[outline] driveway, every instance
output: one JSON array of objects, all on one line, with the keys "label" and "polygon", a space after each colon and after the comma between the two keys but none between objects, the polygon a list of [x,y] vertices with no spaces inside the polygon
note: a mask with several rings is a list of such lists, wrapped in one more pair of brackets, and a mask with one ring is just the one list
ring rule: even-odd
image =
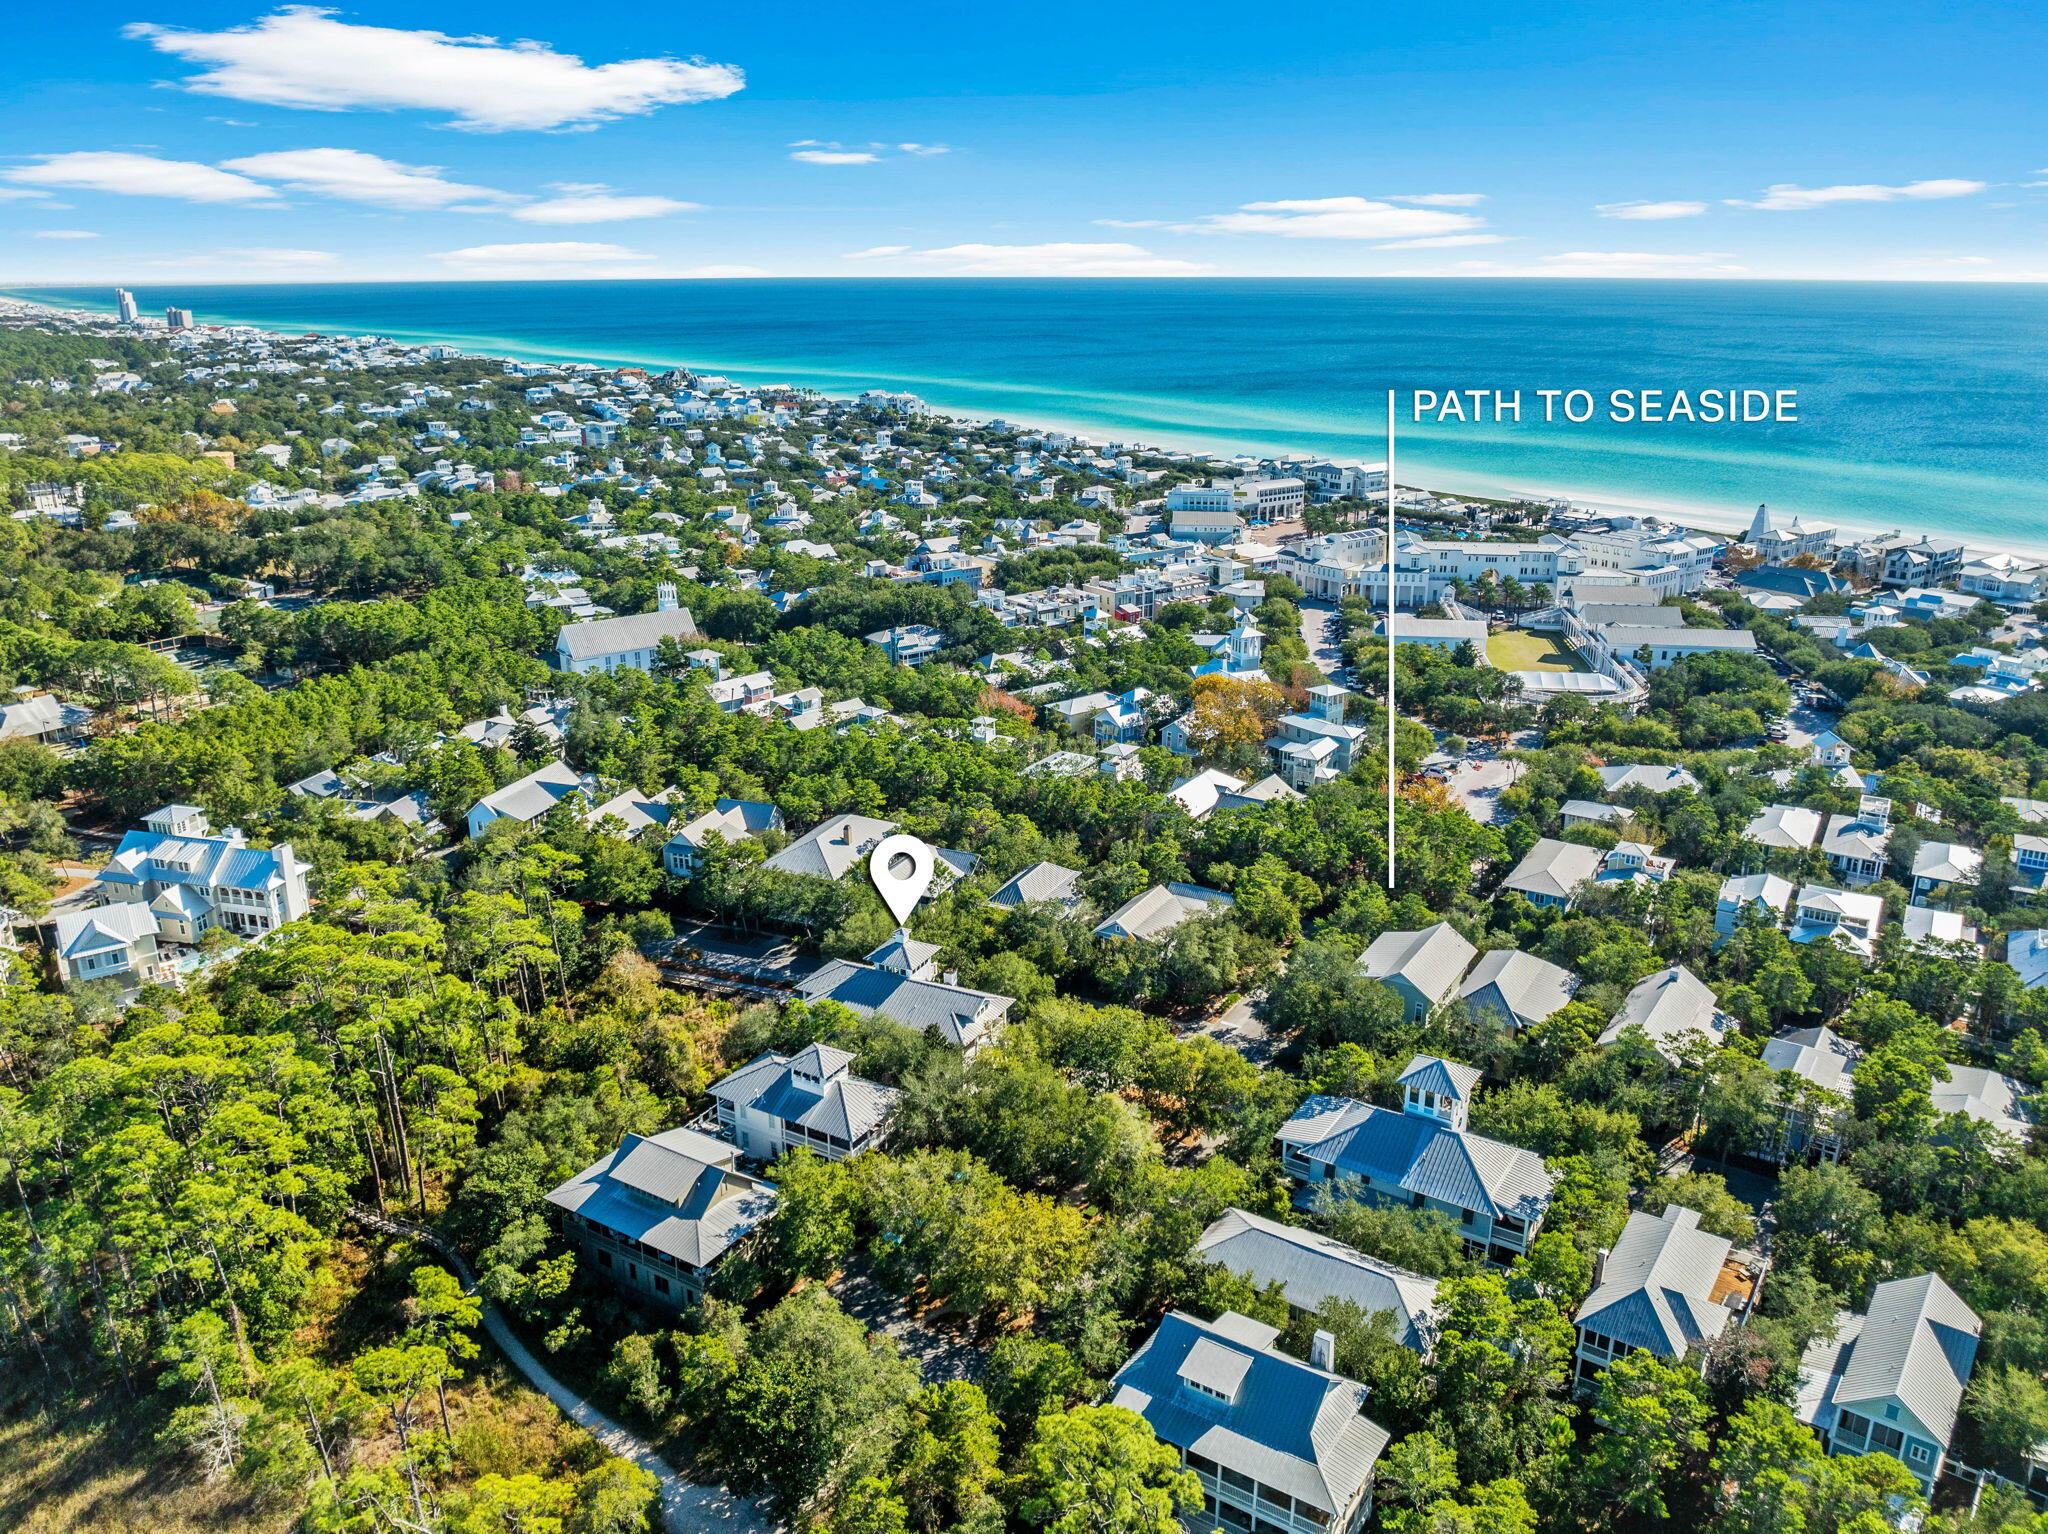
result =
[{"label": "driveway", "polygon": [[965,1332],[928,1324],[912,1314],[905,1300],[883,1288],[863,1262],[856,1261],[829,1287],[846,1312],[872,1331],[884,1334],[895,1340],[929,1384],[977,1379],[986,1367],[986,1356]]},{"label": "driveway", "polygon": [[1262,1066],[1268,1063],[1280,1045],[1254,1011],[1264,999],[1264,992],[1255,992],[1241,996],[1221,1012],[1206,1019],[1199,1025],[1186,1030],[1188,1035],[1199,1034],[1213,1038],[1240,1053],[1254,1063]]}]

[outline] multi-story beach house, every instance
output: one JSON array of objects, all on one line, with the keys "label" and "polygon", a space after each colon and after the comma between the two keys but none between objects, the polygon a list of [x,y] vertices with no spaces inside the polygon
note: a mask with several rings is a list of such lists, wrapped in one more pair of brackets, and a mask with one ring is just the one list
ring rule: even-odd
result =
[{"label": "multi-story beach house", "polygon": [[789,1149],[805,1148],[828,1160],[843,1160],[874,1146],[901,1092],[851,1073],[852,1054],[815,1042],[793,1055],[764,1052],[709,1087],[721,1131],[751,1159],[770,1162]]},{"label": "multi-story beach house", "polygon": [[1195,1534],[1354,1534],[1371,1512],[1374,1469],[1391,1435],[1364,1414],[1365,1387],[1334,1372],[1335,1344],[1330,1332],[1317,1332],[1306,1362],[1278,1348],[1279,1329],[1228,1310],[1210,1322],[1176,1310],[1164,1315],[1154,1333],[1111,1381],[1110,1403],[1142,1415],[1160,1441],[1174,1448],[1202,1485],[1202,1506],[1182,1514],[1183,1526]]},{"label": "multi-story beach house", "polygon": [[305,915],[310,908],[306,865],[298,860],[289,842],[264,849],[252,847],[239,829],[213,834],[204,812],[193,806],[173,804],[157,810],[145,819],[146,830],[128,832],[92,887],[91,895],[99,904],[141,903],[154,915],[158,939],[168,944],[193,945],[205,932],[219,928],[245,938],[261,935]]},{"label": "multi-story beach house", "polygon": [[1502,1266],[1529,1250],[1546,1214],[1555,1180],[1535,1153],[1471,1133],[1465,1125],[1480,1073],[1470,1066],[1418,1054],[1402,1074],[1403,1108],[1397,1112],[1342,1097],[1319,1095],[1306,1100],[1276,1136],[1283,1169],[1303,1183],[1300,1200],[1306,1201],[1320,1185],[1375,1203],[1441,1211],[1459,1227],[1468,1251],[1477,1258]]},{"label": "multi-story beach house", "polygon": [[1616,1359],[1640,1348],[1668,1361],[1682,1360],[1723,1333],[1734,1314],[1726,1300],[1746,1301],[1749,1291],[1732,1289],[1724,1273],[1733,1242],[1699,1229],[1700,1212],[1671,1203],[1658,1216],[1639,1211],[1631,1213],[1616,1244],[1600,1258],[1592,1291],[1576,1313],[1575,1379],[1583,1388]]}]

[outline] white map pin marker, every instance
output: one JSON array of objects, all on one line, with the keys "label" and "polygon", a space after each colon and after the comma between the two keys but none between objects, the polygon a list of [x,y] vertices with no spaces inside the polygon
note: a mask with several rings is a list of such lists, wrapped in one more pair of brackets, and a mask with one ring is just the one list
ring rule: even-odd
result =
[{"label": "white map pin marker", "polygon": [[905,925],[919,900],[926,894],[934,875],[935,857],[932,848],[917,837],[904,833],[896,833],[885,838],[876,845],[869,859],[869,874],[880,895],[900,926]]}]

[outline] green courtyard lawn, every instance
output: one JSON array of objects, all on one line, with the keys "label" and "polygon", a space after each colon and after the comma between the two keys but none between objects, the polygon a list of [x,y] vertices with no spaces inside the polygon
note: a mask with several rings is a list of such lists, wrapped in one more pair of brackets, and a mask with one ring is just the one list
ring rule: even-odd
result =
[{"label": "green courtyard lawn", "polygon": [[1489,635],[1486,652],[1488,661],[1499,669],[1515,671],[1541,671],[1576,672],[1588,669],[1576,656],[1561,636],[1537,634],[1523,629],[1509,629]]}]

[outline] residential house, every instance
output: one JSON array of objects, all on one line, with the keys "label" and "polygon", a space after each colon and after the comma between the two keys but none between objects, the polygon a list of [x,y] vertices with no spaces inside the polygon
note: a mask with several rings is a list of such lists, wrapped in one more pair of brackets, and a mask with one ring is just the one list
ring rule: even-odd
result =
[{"label": "residential house", "polygon": [[611,821],[626,839],[637,839],[646,833],[666,830],[676,813],[674,800],[675,790],[671,787],[651,796],[632,789],[625,790],[586,812],[583,823],[596,830]]},{"label": "residential house", "polygon": [[1716,1044],[1738,1028],[1734,1018],[1722,1011],[1712,989],[1685,966],[1672,966],[1648,976],[1634,984],[1623,1004],[1597,1040],[1602,1046],[1614,1044],[1630,1028],[1640,1029],[1660,1053],[1671,1059],[1695,1040]]},{"label": "residential house", "polygon": [[2038,1115],[2029,1087],[2014,1079],[1988,1067],[1949,1064],[1947,1081],[1935,1080],[1930,1087],[1933,1106],[1937,1115],[1962,1114],[2011,1138],[2024,1146],[2030,1141]]},{"label": "residential house", "polygon": [[536,820],[558,804],[576,794],[592,795],[596,788],[595,776],[578,772],[558,758],[484,797],[471,807],[466,817],[467,835],[477,837],[498,820],[507,819],[524,824]]},{"label": "residential house", "polygon": [[1293,1313],[1311,1317],[1332,1299],[1347,1301],[1366,1314],[1384,1313],[1393,1317],[1393,1339],[1419,1353],[1427,1353],[1433,1340],[1438,1282],[1361,1252],[1322,1233],[1229,1207],[1199,1237],[1190,1255],[1239,1274],[1261,1289],[1279,1284]]},{"label": "residential house", "polygon": [[1745,839],[1769,849],[1795,851],[1812,847],[1823,831],[1823,818],[1818,811],[1798,806],[1774,804],[1762,810],[1748,822],[1743,831]]},{"label": "residential house", "polygon": [[1222,892],[1191,884],[1172,882],[1154,886],[1125,902],[1092,930],[1097,937],[1148,940],[1159,938],[1189,918],[1235,907],[1233,898]]},{"label": "residential house", "polygon": [[559,1211],[564,1235],[584,1253],[584,1271],[597,1273],[641,1301],[680,1309],[699,1299],[719,1264],[776,1210],[775,1187],[738,1170],[739,1148],[683,1127],[648,1137],[628,1133],[616,1148],[544,1196]]},{"label": "residential house", "polygon": [[1862,1055],[1861,1048],[1824,1025],[1782,1032],[1765,1043],[1761,1057],[1766,1066],[1797,1078],[1798,1085],[1782,1092],[1784,1118],[1776,1143],[1759,1151],[1768,1159],[1782,1163],[1822,1160],[1832,1162],[1839,1158],[1852,1090],[1854,1070]]},{"label": "residential house", "polygon": [[1900,918],[1903,935],[1908,942],[1921,945],[1936,944],[1981,944],[1978,929],[1966,923],[1961,913],[1919,905],[1905,908]]},{"label": "residential house", "polygon": [[1500,886],[1500,894],[1516,893],[1536,905],[1567,909],[1574,905],[1580,893],[1602,869],[1604,855],[1599,849],[1542,837],[1528,851]]},{"label": "residential house", "polygon": [[1418,1023],[1449,1001],[1476,954],[1475,946],[1447,922],[1416,931],[1389,931],[1381,933],[1358,959],[1358,968],[1368,978],[1381,981],[1402,1000],[1404,1021]]},{"label": "residential house", "polygon": [[1802,1357],[1796,1408],[1797,1419],[1820,1434],[1832,1454],[1888,1453],[1903,1462],[1929,1494],[1944,1468],[1961,1403],[1973,1370],[1982,1329],[1981,1320],[1937,1274],[1930,1273],[1878,1283],[1865,1313],[1838,1312],[1832,1334],[1816,1340]]},{"label": "residential house", "polygon": [[960,986],[955,971],[937,972],[936,946],[911,940],[900,928],[897,935],[860,961],[836,960],[826,963],[796,985],[796,995],[804,1001],[833,1000],[864,1016],[879,1016],[917,1031],[927,1032],[972,1056],[996,1035],[1015,999]]},{"label": "residential house", "polygon": [[676,878],[693,878],[700,864],[701,854],[715,838],[729,844],[755,838],[766,832],[783,830],[783,817],[779,808],[769,803],[720,797],[711,809],[680,827],[662,846],[663,867]]},{"label": "residential house", "polygon": [[874,632],[864,636],[867,642],[880,648],[892,662],[908,666],[922,665],[932,659],[951,642],[943,631],[927,624],[911,624]]},{"label": "residential house", "polygon": [[1497,949],[1482,954],[1459,988],[1459,1000],[1473,1017],[1491,1016],[1512,1030],[1530,1027],[1558,1011],[1570,1001],[1580,981],[1572,972],[1529,954],[1510,949]]},{"label": "residential house", "polygon": [[1889,802],[1866,796],[1857,812],[1830,815],[1820,845],[1832,868],[1846,883],[1859,886],[1873,882],[1883,876],[1887,861],[1890,833]]},{"label": "residential house", "polygon": [[1726,1300],[1746,1301],[1748,1291],[1731,1291],[1725,1269],[1733,1242],[1699,1228],[1700,1212],[1671,1203],[1658,1215],[1632,1211],[1612,1250],[1600,1259],[1592,1292],[1576,1311],[1575,1380],[1587,1384],[1617,1359],[1639,1349],[1674,1363],[1714,1340],[1726,1329],[1733,1315]]},{"label": "residential house", "polygon": [[1010,879],[991,896],[989,904],[999,909],[1012,910],[1028,905],[1044,903],[1055,904],[1070,912],[1081,900],[1079,888],[1080,872],[1048,861],[1042,861],[1028,866]]},{"label": "residential house", "polygon": [[70,744],[83,736],[93,717],[91,709],[67,703],[48,693],[37,693],[0,706],[0,740],[25,739],[52,746]]},{"label": "residential house", "polygon": [[1465,1112],[1478,1072],[1433,1057],[1417,1056],[1402,1077],[1405,1104],[1399,1113],[1338,1096],[1318,1095],[1305,1101],[1277,1135],[1283,1168],[1304,1182],[1302,1201],[1320,1184],[1331,1183],[1337,1191],[1380,1204],[1439,1210],[1460,1227],[1469,1251],[1502,1266],[1529,1250],[1547,1210],[1555,1180],[1535,1153],[1468,1132]]},{"label": "residential house", "polygon": [[1629,790],[1641,790],[1655,795],[1682,790],[1699,791],[1700,785],[1695,776],[1682,767],[1637,764],[1599,767],[1595,769],[1609,796]]},{"label": "residential house", "polygon": [[1811,884],[1800,887],[1795,903],[1790,938],[1799,944],[1836,938],[1863,957],[1870,957],[1883,922],[1884,910],[1882,898],[1853,891]]},{"label": "residential house", "polygon": [[1282,715],[1275,723],[1276,734],[1265,741],[1278,772],[1291,787],[1304,791],[1318,783],[1332,780],[1348,772],[1367,745],[1368,729],[1345,721],[1349,693],[1331,683],[1310,689],[1311,713]]},{"label": "residential house", "polygon": [[851,1073],[852,1054],[814,1042],[793,1055],[765,1052],[710,1086],[722,1132],[748,1157],[765,1163],[794,1148],[805,1148],[828,1160],[844,1160],[875,1145],[901,1093]]},{"label": "residential house", "polygon": [[1984,859],[1982,852],[1974,848],[1955,842],[1925,841],[1916,850],[1912,861],[1910,892],[1914,905],[1924,905],[1930,895],[1940,887],[1949,886],[1957,893],[1966,894],[1974,889],[1983,871]]},{"label": "residential house", "polygon": [[167,978],[171,970],[159,958],[157,919],[148,904],[139,901],[117,903],[60,913],[55,920],[52,950],[66,983],[108,979],[120,982],[124,988]]},{"label": "residential house", "polygon": [[2034,929],[2007,933],[2005,962],[2016,972],[2023,986],[2031,989],[2048,985],[2048,929]]},{"label": "residential house", "polygon": [[1620,826],[1628,824],[1633,819],[1633,813],[1627,806],[1606,804],[1591,800],[1574,799],[1564,802],[1560,809],[1562,825],[1565,829],[1581,826]]},{"label": "residential house", "polygon": [[1717,899],[1715,914],[1715,931],[1724,936],[1734,935],[1746,911],[1756,910],[1775,926],[1782,922],[1794,896],[1794,887],[1790,881],[1776,875],[1760,872],[1730,877],[1722,883]]},{"label": "residential house", "polygon": [[160,941],[193,946],[205,932],[218,928],[247,938],[260,935],[306,915],[310,905],[306,868],[288,842],[265,849],[253,848],[237,828],[213,835],[203,812],[192,806],[170,804],[145,818],[146,831],[128,831],[91,888],[90,896],[100,904],[140,903],[152,912]]},{"label": "residential house", "polygon": [[1357,1534],[1371,1511],[1373,1470],[1391,1435],[1364,1414],[1365,1386],[1334,1373],[1334,1338],[1320,1333],[1307,1363],[1277,1348],[1278,1329],[1230,1311],[1208,1322],[1175,1309],[1163,1317],[1154,1333],[1111,1381],[1110,1403],[1142,1415],[1160,1441],[1174,1448],[1202,1486],[1202,1506],[1181,1517],[1191,1534]]},{"label": "residential house", "polygon": [[865,858],[882,839],[896,830],[896,822],[848,812],[835,815],[799,837],[764,862],[763,866],[774,871],[837,880],[862,865]]},{"label": "residential house", "polygon": [[[1414,644],[1446,653],[1453,653],[1462,645],[1471,645],[1477,658],[1476,664],[1485,664],[1488,624],[1482,619],[1423,618],[1400,613],[1394,620],[1394,641],[1396,645]],[[1382,618],[1377,626],[1377,633],[1385,634],[1388,621]]]}]

